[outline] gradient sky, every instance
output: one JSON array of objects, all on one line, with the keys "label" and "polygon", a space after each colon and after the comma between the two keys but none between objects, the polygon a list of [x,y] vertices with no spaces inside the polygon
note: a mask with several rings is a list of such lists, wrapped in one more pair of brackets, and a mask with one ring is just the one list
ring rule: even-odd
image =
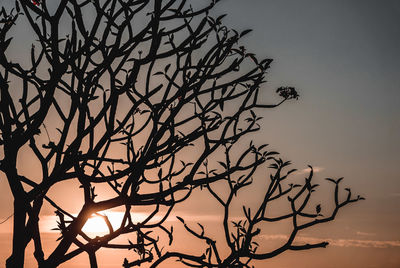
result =
[{"label": "gradient sky", "polygon": [[[364,248],[348,247],[345,251],[337,245],[314,254],[325,254],[326,268],[337,260],[345,267],[400,267],[400,230],[400,178],[398,170],[400,159],[400,2],[395,0],[380,1],[376,0],[311,0],[247,1],[231,0],[220,6],[220,10],[229,14],[226,23],[243,29],[247,27],[255,29],[247,39],[248,48],[258,55],[274,58],[269,77],[270,86],[291,85],[298,88],[301,96],[298,101],[264,114],[263,138],[284,156],[292,160],[299,169],[307,164],[319,167],[318,177],[345,177],[345,183],[366,197],[366,201],[345,209],[336,222],[329,224],[327,231],[342,239],[371,240],[371,245]],[[398,241],[385,249],[372,248],[372,241]],[[350,260],[345,252],[355,253]],[[318,267],[309,263],[306,267]]]},{"label": "gradient sky", "polygon": [[[225,0],[216,7],[214,14],[228,13],[224,24],[240,30],[250,28],[254,30],[244,41],[247,49],[262,57],[274,58],[265,87],[271,91],[280,86],[295,86],[301,95],[299,101],[287,103],[276,109],[263,112],[262,131],[254,138],[258,143],[267,142],[285,158],[294,162],[294,166],[301,170],[309,164],[317,169],[317,179],[328,177],[345,177],[344,185],[352,187],[353,191],[366,197],[365,201],[349,206],[343,210],[335,221],[302,235],[303,241],[312,241],[316,238],[326,238],[332,243],[328,248],[299,253],[288,252],[270,261],[257,263],[256,267],[372,267],[400,267],[400,178],[398,170],[400,159],[400,2],[396,0],[269,0],[255,0],[249,1]],[[0,202],[4,205],[0,210],[0,221],[9,216],[12,202],[4,178],[0,182]],[[4,266],[4,259],[10,250],[10,243],[5,243],[9,238],[9,221],[0,226],[1,238],[0,266]],[[210,212],[198,205],[202,213],[197,219],[203,217],[212,224],[220,218],[208,214],[218,215],[216,210]],[[284,238],[283,232],[264,236],[264,243],[273,243]],[[117,267],[104,261],[104,267]],[[0,0],[1,5],[7,1]],[[77,268],[80,262],[75,262]]]}]

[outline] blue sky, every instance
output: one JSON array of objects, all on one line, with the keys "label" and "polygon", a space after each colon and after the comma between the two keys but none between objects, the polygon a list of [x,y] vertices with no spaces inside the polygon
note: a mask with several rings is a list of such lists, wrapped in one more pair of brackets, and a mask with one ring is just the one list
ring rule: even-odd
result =
[{"label": "blue sky", "polygon": [[[240,29],[253,28],[254,30],[246,39],[247,47],[258,55],[274,59],[266,87],[272,90],[278,86],[289,85],[297,87],[300,92],[300,100],[266,112],[261,137],[294,163],[300,169],[308,164],[320,167],[319,178],[332,177],[345,177],[346,181],[356,192],[366,196],[367,200],[345,210],[339,222],[330,223],[330,231],[344,238],[399,241],[400,211],[400,179],[398,171],[400,160],[400,49],[400,1],[359,0],[345,1],[314,0],[296,1],[292,0],[272,1],[246,1],[230,0],[220,5],[220,12],[229,13],[225,22]],[[355,263],[348,267],[363,267]],[[388,259],[394,253],[388,250]],[[373,253],[365,251],[366,256]]]}]

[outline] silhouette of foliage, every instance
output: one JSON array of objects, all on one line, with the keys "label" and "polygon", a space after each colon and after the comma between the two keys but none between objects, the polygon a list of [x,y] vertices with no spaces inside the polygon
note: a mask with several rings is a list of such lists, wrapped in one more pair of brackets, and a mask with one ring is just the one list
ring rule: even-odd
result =
[{"label": "silhouette of foliage", "polygon": [[[291,163],[277,158],[277,152],[265,150],[266,146],[243,145],[244,140],[260,128],[257,110],[274,108],[289,100],[299,98],[294,87],[280,87],[275,91],[281,99],[276,103],[264,104],[259,95],[272,59],[259,60],[239,42],[250,30],[238,32],[221,24],[224,15],[214,18],[209,12],[219,0],[191,4],[184,0],[61,0],[57,1],[17,0],[12,10],[2,9],[0,13],[0,144],[3,157],[0,161],[0,170],[6,175],[14,201],[12,253],[6,263],[8,268],[23,267],[25,250],[29,243],[33,243],[34,255],[39,267],[55,267],[83,253],[88,255],[91,267],[98,267],[96,252],[102,248],[124,249],[131,252],[118,265],[131,268],[148,262],[153,268],[172,257],[191,267],[249,267],[250,260],[271,258],[287,250],[302,250],[327,246],[326,242],[314,244],[295,244],[295,236],[302,230],[334,219],[340,208],[363,198],[352,196],[349,189],[347,199],[340,201],[338,180],[329,179],[334,185],[335,209],[323,217],[321,205],[308,202],[317,185],[312,183],[313,168],[303,184],[284,184],[285,179],[295,170],[285,171]],[[194,191],[206,190],[224,210],[222,226],[229,253],[220,252],[214,239],[206,235],[206,228],[199,223],[201,232],[187,224],[182,217],[177,217],[189,234],[207,243],[207,250],[197,255],[163,249],[158,236],[162,233],[173,243],[174,233],[166,222],[176,204],[184,202]],[[272,171],[268,187],[258,209],[243,206],[243,220],[231,222],[229,209],[238,192],[252,183],[254,173],[263,163],[269,163]],[[260,252],[264,248],[255,241],[261,232],[261,223],[291,219],[293,228],[288,240],[281,247],[269,252]],[[58,220],[56,229],[60,234],[55,249],[46,256],[43,250],[39,222],[44,202],[53,207]],[[54,186],[67,181],[77,181],[83,193],[83,201],[76,215],[64,207],[70,201],[67,195],[62,202],[53,200],[48,193]],[[18,61],[10,51],[15,27],[19,22],[29,26],[35,37],[30,45],[30,57]],[[40,178],[20,173],[17,169],[23,151],[29,151],[40,164]],[[93,214],[102,218],[108,229],[108,234],[91,238],[82,228]],[[267,212],[267,206],[272,202],[286,197],[292,211],[273,218]],[[116,208],[125,212],[119,227],[113,226],[104,211]],[[146,207],[148,212],[146,218],[138,221],[134,216],[138,207]],[[219,193],[213,186],[218,182],[226,183],[229,195]],[[116,238],[130,234],[125,243],[114,242]],[[108,187],[107,195],[103,197],[99,187]]]}]

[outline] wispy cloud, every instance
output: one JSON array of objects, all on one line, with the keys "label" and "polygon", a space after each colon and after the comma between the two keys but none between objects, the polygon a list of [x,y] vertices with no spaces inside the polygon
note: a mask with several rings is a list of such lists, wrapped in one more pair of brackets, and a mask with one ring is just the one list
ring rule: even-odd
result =
[{"label": "wispy cloud", "polygon": [[[313,172],[316,173],[323,171],[325,169],[324,167],[314,166],[313,167]],[[299,170],[298,173],[299,174],[308,174],[310,172],[310,168],[304,168],[306,169]]]},{"label": "wispy cloud", "polygon": [[[318,243],[324,241],[328,241],[331,246],[344,247],[349,247],[370,248],[383,248],[396,247],[400,247],[400,240],[370,240],[348,239],[337,239],[321,238],[302,236],[296,238],[296,243],[306,243],[304,244]],[[289,239],[287,235],[276,234],[278,235],[262,235],[263,239],[268,240],[284,240]]]},{"label": "wispy cloud", "polygon": [[362,236],[374,236],[377,234],[375,233],[371,233],[358,231],[357,230],[356,234]]}]

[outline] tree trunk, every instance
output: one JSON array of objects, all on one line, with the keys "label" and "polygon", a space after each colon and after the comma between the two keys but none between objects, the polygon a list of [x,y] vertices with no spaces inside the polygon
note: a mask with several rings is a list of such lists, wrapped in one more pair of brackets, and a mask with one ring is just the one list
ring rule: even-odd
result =
[{"label": "tree trunk", "polygon": [[24,258],[27,238],[25,237],[26,235],[25,225],[26,219],[26,212],[23,200],[21,200],[14,199],[14,204],[13,239],[13,245],[12,252],[11,256],[7,259],[6,264],[6,268],[23,268],[24,264]]},{"label": "tree trunk", "polygon": [[93,252],[89,252],[90,267],[93,268],[98,268],[96,255],[95,252],[96,251],[91,251]]}]

